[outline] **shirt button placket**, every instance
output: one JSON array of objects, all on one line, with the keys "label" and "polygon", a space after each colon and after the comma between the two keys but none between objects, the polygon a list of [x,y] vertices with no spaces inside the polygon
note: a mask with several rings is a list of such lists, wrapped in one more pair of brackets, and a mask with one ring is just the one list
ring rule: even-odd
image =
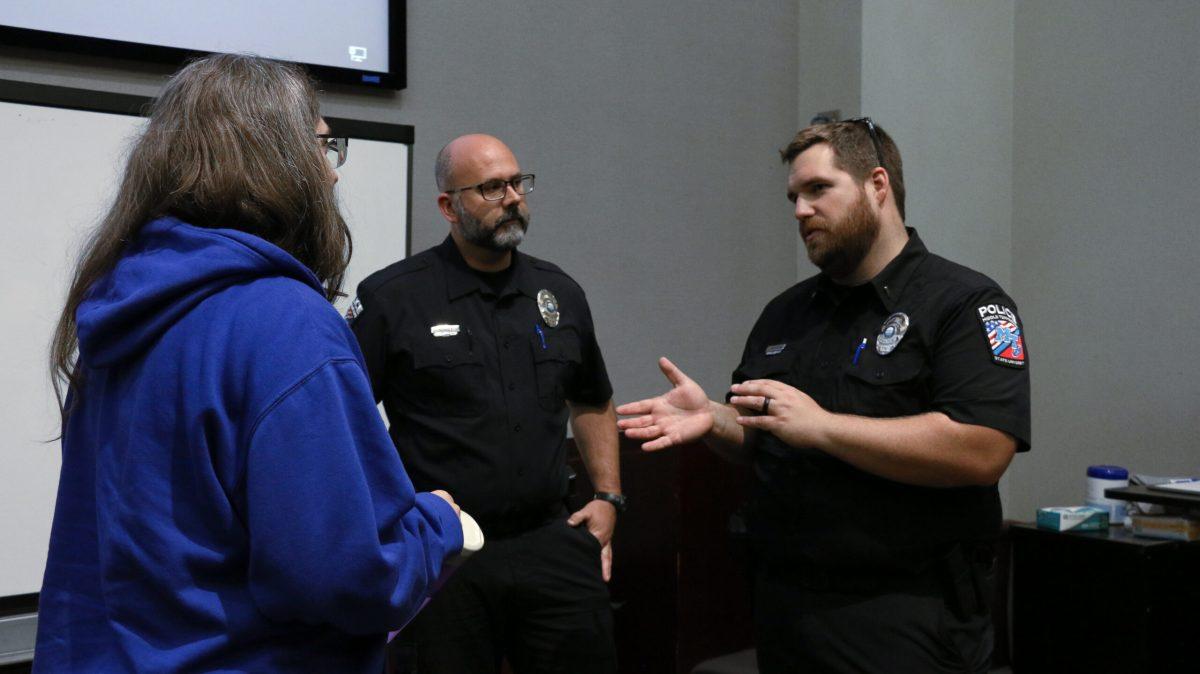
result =
[{"label": "shirt button placket", "polygon": [[[515,371],[512,361],[513,357],[512,343],[514,338],[506,334],[501,314],[511,303],[498,303],[492,313],[492,329],[497,338],[498,366],[500,382],[503,391],[512,392],[516,390]],[[508,478],[511,484],[509,491],[514,494],[520,492],[515,483],[523,475],[523,471],[519,466],[520,457],[518,436],[521,428],[520,423],[513,420],[519,415],[520,407],[511,395],[503,394],[505,419],[511,432],[507,434],[509,438],[508,463]]]}]

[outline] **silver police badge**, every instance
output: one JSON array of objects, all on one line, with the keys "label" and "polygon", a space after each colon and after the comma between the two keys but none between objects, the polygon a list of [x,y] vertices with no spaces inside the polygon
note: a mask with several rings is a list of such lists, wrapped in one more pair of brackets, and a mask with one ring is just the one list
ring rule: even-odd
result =
[{"label": "silver police badge", "polygon": [[910,322],[909,318],[905,313],[897,312],[888,317],[882,326],[879,334],[876,339],[875,347],[878,354],[884,356],[890,354],[898,345],[908,330]]},{"label": "silver police badge", "polygon": [[557,299],[551,291],[544,289],[538,291],[536,300],[542,318],[546,325],[553,328],[558,325],[560,317],[559,306]]}]

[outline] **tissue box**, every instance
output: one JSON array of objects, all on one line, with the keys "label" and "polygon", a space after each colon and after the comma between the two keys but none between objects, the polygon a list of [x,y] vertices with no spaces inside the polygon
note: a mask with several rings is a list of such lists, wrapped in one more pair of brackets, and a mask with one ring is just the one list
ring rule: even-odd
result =
[{"label": "tissue box", "polygon": [[1087,506],[1079,507],[1050,507],[1040,508],[1037,512],[1036,523],[1039,528],[1060,531],[1095,531],[1106,530],[1109,525],[1109,510]]},{"label": "tissue box", "polygon": [[1144,515],[1136,514],[1131,516],[1133,532],[1138,536],[1185,541],[1193,541],[1200,540],[1200,520],[1183,516],[1153,515]]}]

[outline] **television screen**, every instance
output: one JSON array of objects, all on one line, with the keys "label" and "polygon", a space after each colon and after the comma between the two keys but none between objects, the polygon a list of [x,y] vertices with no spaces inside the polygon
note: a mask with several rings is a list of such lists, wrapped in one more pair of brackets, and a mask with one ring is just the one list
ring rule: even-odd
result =
[{"label": "television screen", "polygon": [[11,0],[0,3],[0,42],[171,63],[197,53],[220,52],[248,52],[271,58],[305,64],[322,80],[398,89],[404,87],[404,0],[362,0],[334,5],[325,0],[173,0],[114,0],[100,5],[91,0]]}]

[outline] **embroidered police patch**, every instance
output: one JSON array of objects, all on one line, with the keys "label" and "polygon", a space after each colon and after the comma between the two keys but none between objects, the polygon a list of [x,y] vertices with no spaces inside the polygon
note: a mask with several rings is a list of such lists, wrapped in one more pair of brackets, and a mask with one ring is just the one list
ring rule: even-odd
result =
[{"label": "embroidered police patch", "polygon": [[998,304],[988,304],[977,308],[977,313],[986,336],[994,363],[1022,369],[1027,364],[1022,333],[1016,313],[1006,306]]},{"label": "embroidered police patch", "polygon": [[362,311],[362,305],[359,299],[356,296],[349,306],[345,314],[346,321],[353,321]]}]

